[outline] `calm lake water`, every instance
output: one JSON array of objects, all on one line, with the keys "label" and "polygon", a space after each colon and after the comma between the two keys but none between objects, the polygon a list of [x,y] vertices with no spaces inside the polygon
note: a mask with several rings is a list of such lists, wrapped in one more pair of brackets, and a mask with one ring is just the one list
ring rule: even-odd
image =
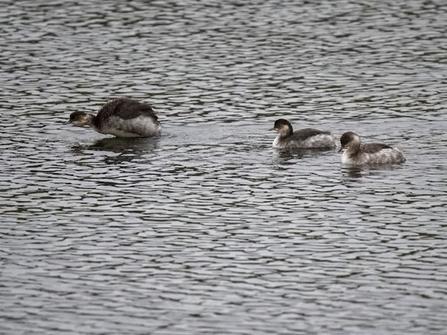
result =
[{"label": "calm lake water", "polygon": [[[442,1],[391,0],[377,1],[184,0],[172,1],[45,1],[5,0],[0,7],[1,128],[0,153],[0,334],[442,334],[447,327],[447,131],[447,5]],[[313,153],[279,152],[271,147],[275,134],[268,131],[278,117],[289,119],[296,128],[311,127],[331,131],[337,138],[347,130],[358,132],[365,142],[383,142],[401,148],[408,160],[402,166],[355,169],[342,166],[337,150]],[[96,112],[108,99],[126,96],[153,104],[163,126],[163,136],[155,139],[116,139],[67,125],[69,113],[78,110]]]}]

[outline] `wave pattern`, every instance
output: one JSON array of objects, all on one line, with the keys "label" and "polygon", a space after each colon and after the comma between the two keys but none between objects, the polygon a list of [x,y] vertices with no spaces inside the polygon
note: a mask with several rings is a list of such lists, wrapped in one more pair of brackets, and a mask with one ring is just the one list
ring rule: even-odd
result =
[{"label": "wave pattern", "polygon": [[[0,280],[1,284],[0,333],[26,334],[33,332],[87,334],[342,334],[353,333],[386,334],[438,334],[445,330],[447,269],[445,259],[447,184],[445,158],[447,154],[445,67],[446,5],[428,1],[383,1],[372,5],[356,0],[317,3],[304,1],[132,1],[119,3],[91,1],[18,1],[8,1],[0,8],[2,88],[0,158]],[[267,131],[279,117],[290,119],[296,128],[309,127],[332,131],[336,137],[349,130],[357,132],[365,141],[379,141],[401,148],[408,161],[400,167],[372,169],[342,167],[338,152],[279,152],[270,147],[275,135]],[[68,115],[75,110],[98,110],[106,100],[124,95],[153,104],[165,129],[161,139],[114,139],[67,125]]]}]

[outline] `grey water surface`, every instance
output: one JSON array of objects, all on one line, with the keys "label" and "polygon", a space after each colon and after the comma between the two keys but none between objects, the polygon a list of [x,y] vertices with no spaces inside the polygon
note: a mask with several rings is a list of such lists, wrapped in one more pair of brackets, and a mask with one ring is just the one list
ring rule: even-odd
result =
[{"label": "grey water surface", "polygon": [[[3,0],[0,7],[0,334],[443,334],[447,328],[447,134],[447,4],[443,1],[393,0],[282,1],[278,0],[75,1]],[[268,130],[277,118],[287,118],[295,126],[330,130],[337,138],[347,130],[358,132],[365,142],[382,142],[401,148],[408,161],[401,166],[360,168],[341,166],[338,150],[318,152],[279,152],[271,147],[275,134]],[[149,139],[117,139],[66,124],[70,113],[77,110],[96,112],[108,99],[126,96],[153,104],[163,126],[163,136]]]}]

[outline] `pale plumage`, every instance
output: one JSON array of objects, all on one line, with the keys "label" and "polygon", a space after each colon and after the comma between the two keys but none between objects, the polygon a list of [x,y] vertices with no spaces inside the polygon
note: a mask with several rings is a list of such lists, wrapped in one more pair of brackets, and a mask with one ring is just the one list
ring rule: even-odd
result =
[{"label": "pale plumage", "polygon": [[291,123],[284,119],[279,119],[275,121],[274,126],[271,130],[275,130],[279,133],[273,142],[273,147],[283,149],[334,149],[336,145],[334,137],[328,132],[318,130],[309,128],[301,129],[294,132]]},{"label": "pale plumage", "polygon": [[88,114],[84,112],[75,112],[70,115],[70,123],[78,127],[88,126],[100,133],[113,135],[119,137],[142,137],[159,136],[161,127],[158,118],[149,104],[143,103],[133,100],[125,98],[119,98],[106,103],[99,111],[96,116],[92,114]]},{"label": "pale plumage", "polygon": [[340,137],[341,147],[340,151],[345,150],[342,155],[341,160],[343,164],[356,165],[380,165],[399,164],[405,162],[406,160],[403,154],[399,149],[380,143],[376,143],[362,144],[359,136],[352,132],[346,132]]}]

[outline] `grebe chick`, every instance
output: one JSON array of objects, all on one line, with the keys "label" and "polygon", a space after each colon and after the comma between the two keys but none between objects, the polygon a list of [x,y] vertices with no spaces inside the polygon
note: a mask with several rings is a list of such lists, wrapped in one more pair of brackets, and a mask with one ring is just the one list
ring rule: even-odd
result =
[{"label": "grebe chick", "polygon": [[110,134],[119,137],[142,137],[159,136],[161,127],[159,121],[151,106],[148,104],[125,98],[118,98],[107,103],[98,111],[97,116],[83,112],[75,112],[70,115],[70,123],[78,127],[89,126],[101,134]]},{"label": "grebe chick", "polygon": [[287,149],[333,149],[337,146],[334,137],[328,132],[318,130],[309,128],[301,129],[294,132],[291,123],[284,119],[279,119],[275,121],[274,126],[271,130],[275,130],[279,133],[273,142],[273,147]]},{"label": "grebe chick", "polygon": [[362,144],[359,136],[353,132],[346,132],[340,137],[341,147],[340,152],[344,150],[341,159],[342,164],[359,165],[364,165],[369,164],[373,165],[380,164],[399,164],[405,162],[406,160],[403,154],[399,149],[380,143],[376,143]]}]

